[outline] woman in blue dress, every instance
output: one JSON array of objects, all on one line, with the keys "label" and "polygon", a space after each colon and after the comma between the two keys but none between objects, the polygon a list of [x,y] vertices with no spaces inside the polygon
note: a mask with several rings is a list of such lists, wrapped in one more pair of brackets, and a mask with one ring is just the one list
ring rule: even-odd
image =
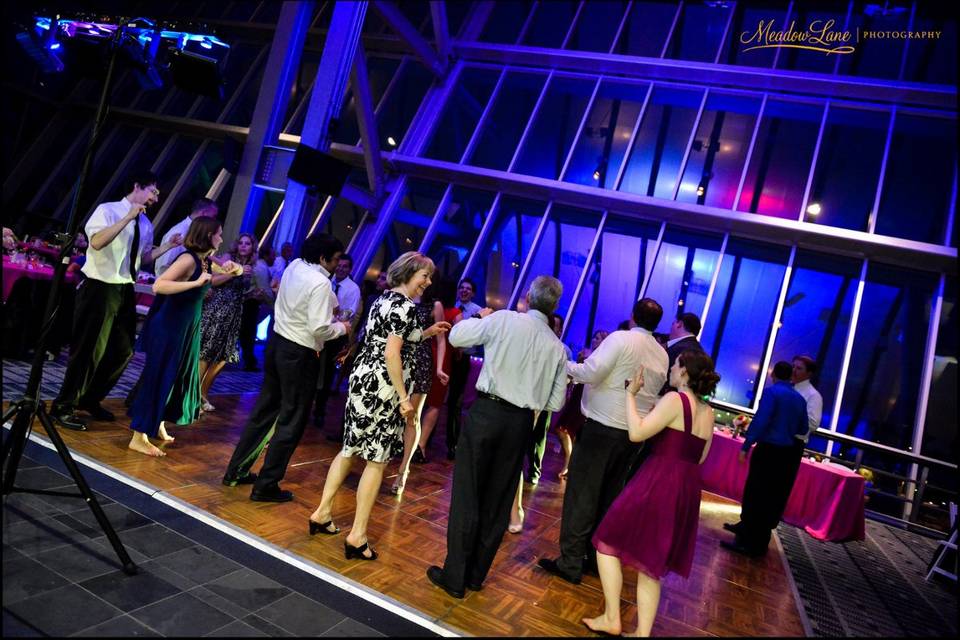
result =
[{"label": "woman in blue dress", "polygon": [[153,285],[154,294],[164,296],[163,304],[153,318],[145,343],[146,358],[139,391],[128,413],[131,417],[131,428],[134,432],[128,448],[153,457],[165,456],[164,452],[149,441],[150,436],[167,443],[175,440],[166,431],[164,423],[188,424],[198,417],[201,404],[199,371],[200,323],[203,300],[214,272],[235,272],[239,267],[230,261],[218,266],[209,259],[222,242],[220,222],[214,218],[198,217],[192,222],[184,242],[185,250]]}]

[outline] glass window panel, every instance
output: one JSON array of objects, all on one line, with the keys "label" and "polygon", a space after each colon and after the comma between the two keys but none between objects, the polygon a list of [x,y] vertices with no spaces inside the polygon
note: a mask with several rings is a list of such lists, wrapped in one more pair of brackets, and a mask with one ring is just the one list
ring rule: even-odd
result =
[{"label": "glass window panel", "polygon": [[[927,408],[921,454],[942,460],[957,461],[957,336],[956,304],[957,300],[956,278],[949,278],[946,284],[942,305]],[[954,472],[952,483],[956,485],[956,476]],[[938,482],[942,486],[949,486]]]},{"label": "glass window panel", "polygon": [[717,388],[715,399],[750,408],[765,376],[761,369],[788,256],[786,248],[761,245],[731,239],[721,265],[716,287],[707,318],[701,334],[701,344],[712,357],[722,378]]},{"label": "glass window panel", "polygon": [[910,41],[903,80],[955,85],[957,76],[957,34],[956,21],[950,3],[918,3],[918,14],[915,20],[914,31],[941,32],[938,38],[915,39]]},{"label": "glass window panel", "polygon": [[555,76],[551,82],[513,171],[545,178],[557,179],[563,166],[596,83],[593,80]]},{"label": "glass window panel", "polygon": [[569,182],[605,187],[612,186],[622,162],[645,97],[649,89],[648,84],[630,84],[603,80],[600,87],[563,179]]},{"label": "glass window panel", "polygon": [[481,228],[487,216],[494,197],[493,193],[455,186],[453,190],[450,206],[438,225],[436,234],[427,252],[434,261],[439,271],[445,280],[456,284],[462,273],[469,255],[475,244]]},{"label": "glass window panel", "polygon": [[545,82],[546,75],[516,72],[508,72],[491,112],[487,119],[475,150],[467,162],[472,165],[499,170],[506,170],[514,153]]},{"label": "glass window panel", "polygon": [[599,213],[562,206],[554,205],[526,277],[519,291],[518,301],[525,294],[532,281],[539,275],[548,275],[558,278],[563,286],[563,293],[556,313],[564,317],[568,314],[573,295],[583,270],[586,266],[586,260],[595,237],[600,218]]},{"label": "glass window panel", "polygon": [[607,53],[610,49],[617,30],[623,17],[627,3],[621,0],[592,0],[585,4],[581,11],[566,49]]},{"label": "glass window panel", "polygon": [[719,50],[732,5],[724,2],[712,2],[701,4],[685,3],[680,17],[669,46],[666,58],[714,62]]},{"label": "glass window panel", "polygon": [[451,36],[457,35],[462,27],[471,7],[471,3],[467,2],[446,2],[445,6],[448,24],[448,31]]},{"label": "glass window panel", "polygon": [[823,113],[824,106],[819,104],[795,103],[770,100],[766,106],[737,210],[796,220],[799,218],[801,204]]},{"label": "glass window panel", "polygon": [[570,0],[552,0],[548,2],[540,2],[536,4],[531,23],[521,43],[527,46],[554,48],[561,48],[565,37],[568,32],[575,14],[578,2]]},{"label": "glass window panel", "polygon": [[[773,350],[772,363],[782,360],[791,361],[796,355],[809,355],[819,364],[818,371],[811,381],[823,396],[823,413],[821,428],[830,427],[854,300],[861,270],[861,261],[842,259],[806,251],[797,252]],[[808,446],[824,452],[826,440],[816,437]]]},{"label": "glass window panel", "polygon": [[667,227],[644,297],[655,299],[663,308],[663,318],[655,331],[668,335],[673,320],[683,311],[701,316],[719,256],[723,238]]},{"label": "glass window panel", "polygon": [[[762,48],[746,50],[763,42],[757,42],[757,33],[762,23],[773,21],[773,30],[785,29],[787,3],[780,6],[749,6],[744,3],[737,3],[732,24],[724,45],[724,49],[719,62],[727,64],[771,68],[777,52],[776,48]],[[748,44],[742,41],[748,39]],[[780,55],[784,56],[784,50]]]},{"label": "glass window panel", "polygon": [[459,162],[466,147],[486,106],[501,72],[484,68],[468,68],[463,73],[435,129],[432,140],[426,152],[428,157],[451,162]]},{"label": "glass window panel", "polygon": [[[418,62],[411,59],[399,71],[400,75],[377,113],[377,122],[381,148],[390,149],[400,145],[409,125],[420,106],[423,99],[434,78],[433,74]],[[391,137],[396,144],[388,144]]]},{"label": "glass window panel", "polygon": [[[847,19],[848,3],[844,1],[831,3],[818,3],[807,6],[803,3],[794,3],[791,15],[791,21],[795,19],[798,29],[805,29],[809,26],[816,28],[825,28],[832,19],[833,23],[828,29],[836,33],[844,30]],[[798,70],[832,74],[838,58],[843,58],[851,54],[829,55],[816,51],[789,48],[780,50],[777,68]],[[856,35],[854,31],[852,35],[855,39]]]},{"label": "glass window panel", "polygon": [[[495,3],[480,39],[487,42],[510,44],[515,43],[532,8],[531,2],[517,0],[504,0]],[[467,3],[448,3],[448,7],[452,4],[469,4]]]},{"label": "glass window panel", "polygon": [[[325,226],[321,229],[339,239],[347,247],[358,230],[361,222],[366,212],[364,208],[344,198],[338,198],[332,213],[327,217]],[[354,279],[363,279],[364,274],[354,274]],[[374,271],[372,278],[376,276],[379,272],[379,268]]]},{"label": "glass window panel", "polygon": [[405,0],[396,4],[396,6],[408,21],[416,28],[421,29],[425,21],[430,23],[430,11],[428,2],[424,0]]},{"label": "glass window panel", "polygon": [[838,74],[846,75],[877,77],[894,79],[898,77],[906,39],[901,39],[868,37],[866,32],[883,31],[902,31],[907,29],[909,22],[910,8],[905,2],[892,6],[887,3],[871,3],[864,6],[856,7],[851,17],[849,31],[860,34],[860,40],[855,46],[855,51],[851,54],[841,56]]},{"label": "glass window panel", "polygon": [[871,264],[868,271],[838,423],[839,432],[906,450],[911,444],[929,321],[932,294],[936,281],[933,275]]},{"label": "glass window panel", "polygon": [[445,185],[420,180],[408,179],[406,191],[399,207],[395,213],[391,227],[385,234],[378,251],[370,267],[378,273],[406,251],[417,251],[445,190]]},{"label": "glass window panel", "polygon": [[944,243],[944,235],[953,182],[957,166],[956,119],[928,118],[898,114],[896,118],[875,233],[939,244]]},{"label": "glass window panel", "polygon": [[[401,59],[390,58],[370,57],[367,61],[367,70],[372,102],[375,109],[382,98],[390,81],[401,65]],[[339,118],[338,123],[331,136],[332,141],[344,144],[355,145],[359,144],[360,138],[360,132],[356,109],[356,100],[352,87],[348,86]],[[290,127],[290,133],[301,134],[307,108],[305,106]]]},{"label": "glass window panel", "polygon": [[708,99],[688,160],[677,196],[677,201],[701,204],[728,209],[732,207],[761,102],[758,97],[730,94],[712,93]]},{"label": "glass window panel", "polygon": [[511,197],[502,197],[496,215],[496,219],[484,245],[477,248],[479,258],[469,276],[475,279],[479,286],[478,297],[485,299],[485,304],[496,309],[506,308],[518,278],[523,262],[531,247],[535,233],[545,209],[545,203]]},{"label": "glass window panel", "polygon": [[655,86],[634,143],[623,178],[620,191],[663,198],[672,198],[683,155],[686,149],[703,94],[702,90],[689,90],[660,87]]},{"label": "glass window panel", "polygon": [[661,224],[609,216],[596,251],[590,272],[586,279],[575,310],[571,313],[564,339],[571,347],[574,353],[587,346],[593,333],[598,330],[615,331],[620,323],[630,318],[634,301],[638,298],[644,275],[653,265],[655,244]]},{"label": "glass window panel", "polygon": [[633,5],[615,48],[615,53],[626,55],[649,57],[660,57],[669,31],[678,7],[675,3],[642,1],[635,1]]},{"label": "glass window panel", "polygon": [[882,111],[870,111],[831,107],[824,132],[804,219],[809,222],[863,231],[867,229],[868,218],[873,207],[889,121],[889,113]]}]

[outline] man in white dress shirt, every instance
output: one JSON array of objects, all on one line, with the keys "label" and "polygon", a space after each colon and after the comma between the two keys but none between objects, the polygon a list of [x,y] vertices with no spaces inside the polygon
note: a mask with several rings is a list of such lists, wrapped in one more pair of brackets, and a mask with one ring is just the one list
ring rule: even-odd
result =
[{"label": "man in white dress shirt", "polygon": [[[250,500],[282,503],[293,499],[293,493],[279,488],[290,459],[301,438],[309,414],[325,343],[351,331],[351,323],[334,321],[335,298],[331,291],[330,274],[337,264],[344,245],[339,240],[327,234],[317,233],[304,240],[300,259],[294,260],[284,272],[274,306],[275,315],[274,330],[264,353],[264,380],[260,395],[251,413],[223,478],[224,485],[253,484]],[[269,447],[259,475],[249,470],[269,441]]]},{"label": "man in white dress shirt", "polygon": [[798,355],[792,359],[792,379],[793,389],[806,399],[808,420],[808,429],[806,433],[796,436],[798,443],[805,445],[799,447],[801,456],[804,446],[808,443],[810,437],[819,427],[822,419],[823,401],[821,394],[812,384],[810,379],[816,374],[818,367],[816,362],[812,357],[805,355]]},{"label": "man in white dress shirt", "polygon": [[[354,327],[359,321],[362,302],[360,288],[350,277],[352,271],[353,261],[349,254],[345,253],[341,255],[331,281],[333,292],[337,299],[341,318],[348,320]],[[314,408],[314,424],[319,428],[323,427],[326,415],[326,407],[333,385],[336,372],[335,362],[337,357],[348,342],[348,338],[344,336],[332,341],[326,346],[322,367],[320,384],[317,391]],[[342,442],[343,436],[342,421],[334,433],[327,437],[332,441]]]},{"label": "man in white dress shirt", "polygon": [[54,419],[61,427],[82,431],[86,429],[84,422],[74,413],[77,408],[87,411],[95,420],[114,420],[113,414],[99,405],[122,374],[132,356],[136,325],[134,285],[141,264],[152,261],[173,247],[170,243],[153,248],[153,226],[143,211],[158,202],[157,176],[150,172],[132,174],[127,183],[129,191],[121,201],[100,204],[89,217],[84,229],[89,240],[83,272],[86,277],[78,287],[75,308],[73,334],[69,359],[63,383],[50,411]]},{"label": "man in white dress shirt", "polygon": [[450,332],[449,343],[455,347],[484,346],[485,360],[477,382],[478,396],[469,413],[457,448],[447,534],[447,554],[443,568],[432,566],[427,571],[428,579],[455,598],[464,598],[465,588],[480,590],[507,527],[524,455],[531,442],[534,411],[558,411],[563,403],[566,385],[565,354],[562,344],[550,328],[548,318],[555,309],[562,293],[562,283],[549,276],[539,276],[533,282],[527,295],[529,310],[525,313],[507,310],[493,312],[488,308],[479,311],[474,318],[460,321]]},{"label": "man in white dress shirt", "polygon": [[591,553],[590,538],[609,507],[628,481],[633,459],[639,453],[640,445],[630,442],[628,435],[624,383],[632,378],[639,367],[643,366],[645,386],[635,398],[640,415],[645,417],[659,399],[658,393],[667,377],[667,354],[652,334],[662,318],[662,307],[655,301],[646,297],[635,304],[632,314],[637,326],[630,330],[612,332],[583,363],[567,362],[566,371],[575,383],[585,383],[581,410],[586,419],[572,453],[563,504],[559,543],[560,555],[557,559],[541,558],[537,563],[545,570],[575,584],[580,582],[587,556]]},{"label": "man in white dress shirt", "polygon": [[170,244],[173,248],[158,258],[155,263],[155,273],[157,277],[161,276],[166,269],[175,261],[177,257],[185,251],[182,245],[183,238],[185,238],[192,222],[198,217],[216,217],[218,213],[217,203],[205,196],[194,201],[189,215],[169,229],[162,238],[161,245]]}]

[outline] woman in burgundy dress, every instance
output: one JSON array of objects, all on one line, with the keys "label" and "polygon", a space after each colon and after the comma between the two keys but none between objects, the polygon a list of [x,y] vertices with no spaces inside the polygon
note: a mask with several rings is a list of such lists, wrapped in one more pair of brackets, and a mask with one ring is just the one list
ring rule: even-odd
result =
[{"label": "woman in burgundy dress", "polygon": [[595,618],[583,618],[584,624],[592,630],[617,635],[621,634],[620,599],[623,579],[622,563],[638,570],[637,584],[638,636],[649,636],[660,600],[660,579],[670,571],[687,578],[692,565],[698,525],[701,490],[700,466],[708,454],[714,423],[713,412],[708,402],[720,378],[710,357],[701,351],[687,350],[679,356],[669,373],[670,384],[679,390],[665,395],[644,419],[639,416],[634,397],[644,385],[642,366],[627,387],[627,418],[630,441],[638,442],[652,439],[650,455],[610,508],[593,536],[605,603],[604,613]]}]

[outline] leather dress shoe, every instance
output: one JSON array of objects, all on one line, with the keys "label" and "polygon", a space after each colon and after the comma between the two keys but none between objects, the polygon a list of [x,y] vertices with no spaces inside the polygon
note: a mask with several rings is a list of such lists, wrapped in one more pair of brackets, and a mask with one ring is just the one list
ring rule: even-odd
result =
[{"label": "leather dress shoe", "polygon": [[538,566],[546,571],[567,581],[575,585],[579,585],[582,580],[579,576],[575,577],[570,575],[558,567],[556,559],[542,558],[538,560]]},{"label": "leather dress shoe", "polygon": [[52,412],[51,417],[56,424],[63,428],[78,431],[86,431],[87,429],[85,422],[72,411],[65,411],[67,412],[53,413]]},{"label": "leather dress shoe", "polygon": [[115,421],[115,415],[98,403],[94,404],[79,405],[78,408],[88,413],[94,420],[101,421]]},{"label": "leather dress shoe", "polygon": [[286,490],[276,489],[272,491],[264,492],[258,491],[255,489],[251,491],[250,500],[262,502],[274,502],[279,503],[291,501],[293,498],[293,492]]},{"label": "leather dress shoe", "polygon": [[480,591],[483,587],[482,583],[473,582],[469,582],[465,585],[466,589],[474,591]]},{"label": "leather dress shoe", "polygon": [[249,471],[246,475],[238,477],[225,475],[222,480],[222,484],[226,486],[233,486],[254,484],[257,478],[257,474]]},{"label": "leather dress shoe", "polygon": [[722,528],[733,533],[737,533],[742,527],[742,522],[735,523],[723,523]]},{"label": "leather dress shoe", "polygon": [[765,555],[768,549],[756,549],[745,546],[738,542],[721,541],[720,546],[730,551],[753,558],[759,558]]},{"label": "leather dress shoe", "polygon": [[450,587],[445,583],[443,569],[435,565],[428,568],[426,572],[427,577],[433,584],[442,589],[449,595],[454,598],[461,599],[465,597],[465,590],[456,590]]}]

